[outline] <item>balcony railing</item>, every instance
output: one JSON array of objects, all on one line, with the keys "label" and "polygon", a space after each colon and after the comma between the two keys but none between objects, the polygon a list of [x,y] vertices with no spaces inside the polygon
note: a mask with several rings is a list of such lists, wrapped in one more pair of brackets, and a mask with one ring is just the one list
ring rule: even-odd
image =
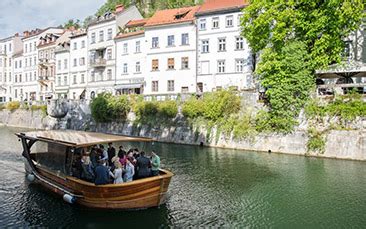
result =
[{"label": "balcony railing", "polygon": [[38,76],[38,81],[48,81],[50,78],[50,76]]},{"label": "balcony railing", "polygon": [[97,58],[99,59],[91,59],[90,62],[90,66],[93,67],[105,67],[106,65],[106,59],[102,58]]}]

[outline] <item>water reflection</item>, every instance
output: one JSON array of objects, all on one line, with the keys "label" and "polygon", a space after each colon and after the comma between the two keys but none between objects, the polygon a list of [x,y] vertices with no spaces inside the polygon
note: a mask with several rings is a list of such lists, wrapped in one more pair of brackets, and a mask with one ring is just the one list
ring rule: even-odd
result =
[{"label": "water reflection", "polygon": [[327,228],[340,227],[363,227],[366,222],[364,215],[366,211],[366,163],[360,162],[332,160],[273,154],[237,151],[224,149],[214,149],[168,144],[124,144],[125,148],[134,147],[144,148],[148,152],[154,149],[161,155],[162,165],[175,173],[170,186],[170,192],[167,204],[158,208],[135,211],[103,211],[83,208],[64,203],[60,197],[50,193],[38,185],[28,184],[24,178],[24,170],[20,145],[12,133],[20,130],[1,127],[0,132],[2,143],[0,162],[0,182],[4,184],[0,187],[0,224],[12,227],[45,227],[98,228],[106,226],[119,227],[149,227],[153,228],[170,227],[210,227],[275,227],[282,228],[323,227]]}]

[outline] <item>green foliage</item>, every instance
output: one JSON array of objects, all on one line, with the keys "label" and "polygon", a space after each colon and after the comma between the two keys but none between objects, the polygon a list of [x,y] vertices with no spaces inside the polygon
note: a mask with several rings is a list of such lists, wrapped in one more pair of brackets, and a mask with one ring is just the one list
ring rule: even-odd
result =
[{"label": "green foliage", "polygon": [[6,109],[9,109],[7,110],[13,111],[20,108],[20,102],[16,101],[11,101],[13,102],[8,102],[6,105]]},{"label": "green foliage", "polygon": [[325,151],[325,140],[322,132],[316,130],[316,129],[312,127],[308,129],[308,133],[309,139],[307,143],[307,150],[313,152],[324,153]]},{"label": "green foliage", "polygon": [[321,118],[327,116],[335,117],[339,117],[343,121],[352,121],[359,117],[366,117],[366,104],[358,94],[350,93],[349,95],[339,96],[335,100],[330,102],[326,104],[320,104],[320,102],[316,100],[313,100],[308,103],[305,108],[305,113],[308,118],[312,119],[316,119]]},{"label": "green foliage", "polygon": [[129,0],[107,0],[97,11],[96,16],[101,16],[108,12],[114,12],[115,10],[115,6],[121,4],[126,8],[127,7],[131,4],[131,1]]},{"label": "green foliage", "polygon": [[76,29],[79,29],[81,27],[81,23],[79,19],[78,19],[74,21],[74,19],[69,19],[63,26],[63,28],[68,29],[72,28],[72,27]]},{"label": "green foliage", "polygon": [[92,116],[97,122],[106,122],[111,121],[111,111],[109,110],[108,101],[109,97],[110,99],[110,94],[100,94],[95,98],[93,99],[90,105]]},{"label": "green foliage", "polygon": [[240,110],[240,99],[234,92],[225,90],[221,90],[223,91],[220,91],[209,93],[204,94],[203,103],[204,107],[203,114],[206,119],[214,121],[214,122],[220,119],[220,118],[224,118],[236,113]]},{"label": "green foliage", "polygon": [[260,123],[258,130],[264,130],[287,133],[292,131],[293,127],[296,123],[296,119],[301,109],[304,105],[309,97],[310,91],[314,86],[314,79],[311,73],[309,62],[310,57],[307,53],[305,43],[295,41],[290,43],[282,48],[282,49],[276,52],[271,48],[266,48],[263,52],[257,70],[262,86],[266,88],[266,93],[270,105],[269,108],[269,114],[259,114],[265,120],[258,120]]},{"label": "green foliage", "polygon": [[244,14],[242,20],[242,33],[249,43],[251,48],[256,52],[260,51],[268,47],[272,47],[276,51],[280,50],[290,42],[296,40],[303,42],[306,46],[311,58],[310,60],[312,69],[326,67],[330,64],[341,60],[341,53],[344,49],[344,45],[343,38],[347,36],[358,28],[364,15],[365,7],[362,0],[355,0],[351,1],[347,0],[329,1],[273,1],[251,0],[249,6],[244,9]]},{"label": "green foliage", "polygon": [[203,115],[204,109],[204,103],[202,99],[198,99],[194,96],[192,96],[189,100],[185,101],[182,106],[182,114],[186,117],[193,119]]},{"label": "green foliage", "polygon": [[130,103],[127,96],[124,95],[120,96],[113,96],[109,93],[101,93],[103,94],[99,94],[95,99],[94,98],[90,105],[93,118],[98,122],[106,122],[120,120],[125,120],[129,111],[130,111]]},{"label": "green foliage", "polygon": [[240,139],[249,138],[253,138],[257,133],[255,126],[255,120],[251,114],[252,113],[246,113],[242,115],[237,119],[236,118],[237,122],[235,126],[234,124],[233,132],[234,138]]},{"label": "green foliage", "polygon": [[178,106],[176,102],[174,101],[145,101],[141,100],[143,101],[138,101],[134,106],[134,111],[136,114],[138,122],[139,121],[143,123],[148,124],[154,125],[160,122],[155,122],[158,120],[165,122],[172,118],[177,117],[176,116],[178,112]]},{"label": "green foliage", "polygon": [[6,109],[6,108],[5,104],[1,103],[0,104],[0,110],[2,110]]}]

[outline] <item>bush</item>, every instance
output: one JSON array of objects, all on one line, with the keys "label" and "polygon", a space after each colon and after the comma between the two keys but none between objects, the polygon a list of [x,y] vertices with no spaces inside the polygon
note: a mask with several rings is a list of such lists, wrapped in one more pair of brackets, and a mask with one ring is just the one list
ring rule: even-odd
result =
[{"label": "bush", "polygon": [[5,104],[1,103],[0,104],[0,110],[2,110],[6,108]]},{"label": "bush", "polygon": [[185,117],[192,118],[196,118],[203,115],[204,109],[204,104],[202,99],[197,99],[196,97],[192,96],[190,99],[183,103],[182,108],[182,113]]},{"label": "bush", "polygon": [[13,102],[8,102],[6,105],[6,109],[9,109],[7,110],[13,111],[20,108],[20,102],[16,101],[11,101]]},{"label": "bush", "polygon": [[111,112],[112,116],[111,118],[116,119],[126,119],[127,115],[130,110],[130,101],[129,101],[127,96],[125,95],[120,95],[122,96],[114,97],[109,97],[108,102],[108,107]]},{"label": "bush", "polygon": [[315,128],[309,128],[308,132],[309,138],[308,142],[307,143],[307,150],[309,151],[323,153],[325,152],[325,141],[322,132],[317,131]]},{"label": "bush", "polygon": [[135,112],[137,117],[141,118],[150,116],[157,115],[159,109],[158,107],[158,103],[155,101],[140,101],[135,104],[134,109]]},{"label": "bush", "polygon": [[240,139],[244,138],[253,137],[256,133],[255,124],[255,120],[250,113],[246,113],[237,119],[237,122],[235,126],[234,127],[233,132],[234,138]]},{"label": "bush", "polygon": [[178,112],[178,106],[176,102],[174,101],[163,101],[158,103],[158,112],[160,116],[168,118],[175,118]]},{"label": "bush", "polygon": [[214,93],[208,93],[204,95],[203,103],[204,111],[203,113],[205,118],[209,120],[216,121],[221,118],[228,117],[232,114],[233,114],[237,113],[240,109],[240,98],[231,91],[221,90],[223,91],[212,92]]},{"label": "bush", "polygon": [[112,120],[111,117],[111,112],[108,105],[108,100],[110,96],[110,94],[101,94],[92,100],[92,101],[90,105],[92,116],[97,122],[107,122]]}]

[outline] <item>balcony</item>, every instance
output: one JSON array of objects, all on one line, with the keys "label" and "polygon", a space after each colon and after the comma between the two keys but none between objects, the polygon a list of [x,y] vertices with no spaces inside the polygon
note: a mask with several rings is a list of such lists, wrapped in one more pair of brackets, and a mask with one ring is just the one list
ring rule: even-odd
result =
[{"label": "balcony", "polygon": [[38,64],[41,66],[46,67],[50,65],[49,60],[46,58],[39,58]]},{"label": "balcony", "polygon": [[90,62],[90,66],[95,68],[102,67],[106,67],[106,59],[102,58],[97,58],[99,59],[91,59]]},{"label": "balcony", "polygon": [[49,76],[38,76],[38,81],[49,81],[51,77]]},{"label": "balcony", "polygon": [[7,50],[0,50],[0,56],[3,56],[7,54],[6,51]]}]

